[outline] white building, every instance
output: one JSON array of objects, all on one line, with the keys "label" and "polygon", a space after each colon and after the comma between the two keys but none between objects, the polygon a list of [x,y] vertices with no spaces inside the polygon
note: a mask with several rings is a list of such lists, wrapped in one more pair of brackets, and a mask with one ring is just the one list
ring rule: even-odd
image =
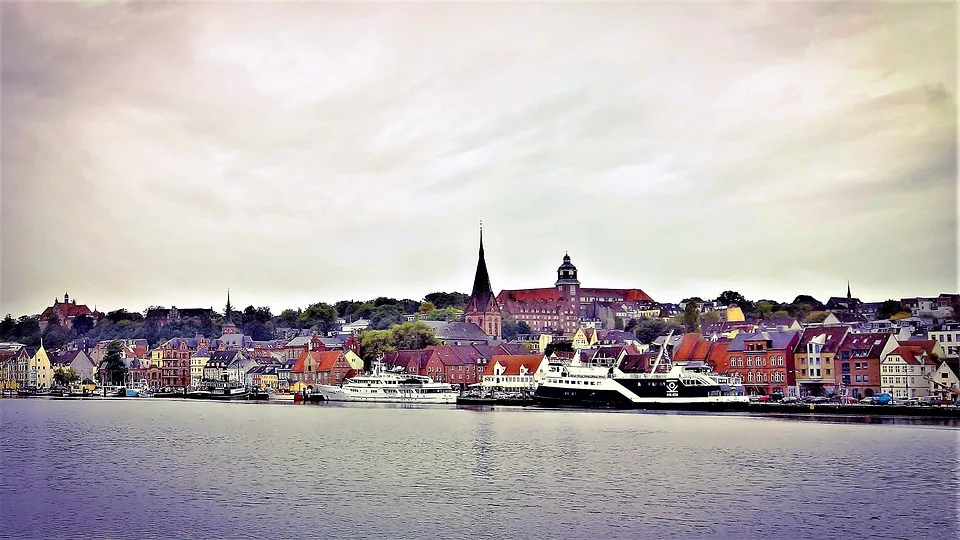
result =
[{"label": "white building", "polygon": [[538,355],[494,355],[487,365],[482,377],[481,386],[485,389],[499,389],[509,391],[533,391],[545,376],[548,363],[546,357]]},{"label": "white building", "polygon": [[960,323],[946,323],[928,332],[929,339],[937,341],[943,350],[944,354],[943,358],[960,358]]},{"label": "white building", "polygon": [[930,395],[930,385],[929,380],[936,367],[927,352],[919,347],[905,346],[901,345],[885,356],[881,362],[881,390],[890,394],[896,398],[911,398],[922,397]]},{"label": "white building", "polygon": [[960,399],[960,361],[956,360],[943,360],[930,377],[930,395],[953,401]]}]

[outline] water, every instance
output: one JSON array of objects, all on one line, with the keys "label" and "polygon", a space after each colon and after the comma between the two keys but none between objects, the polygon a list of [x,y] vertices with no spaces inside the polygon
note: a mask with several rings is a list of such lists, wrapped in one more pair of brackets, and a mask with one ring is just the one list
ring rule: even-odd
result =
[{"label": "water", "polygon": [[385,405],[300,405],[151,400],[73,400],[9,399],[0,401],[0,482],[0,536],[7,538],[584,538],[808,538],[881,539],[958,538],[960,429],[942,426],[846,424],[737,416],[505,409],[409,408]]}]

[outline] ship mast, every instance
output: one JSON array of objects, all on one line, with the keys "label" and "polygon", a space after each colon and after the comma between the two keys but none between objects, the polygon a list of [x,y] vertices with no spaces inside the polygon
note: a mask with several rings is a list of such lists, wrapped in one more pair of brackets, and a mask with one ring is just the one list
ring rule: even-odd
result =
[{"label": "ship mast", "polygon": [[671,362],[669,356],[666,351],[668,345],[674,331],[671,329],[663,343],[659,352],[651,368],[651,373],[656,373],[660,365],[662,360],[664,360],[665,365],[669,366]]}]

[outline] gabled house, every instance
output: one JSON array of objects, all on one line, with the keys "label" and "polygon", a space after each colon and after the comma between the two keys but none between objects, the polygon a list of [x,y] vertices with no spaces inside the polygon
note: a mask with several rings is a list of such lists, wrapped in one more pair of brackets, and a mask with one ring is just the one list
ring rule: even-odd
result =
[{"label": "gabled house", "polygon": [[533,392],[546,373],[548,363],[546,357],[539,355],[495,355],[487,365],[482,377],[482,386],[487,389],[496,389]]},{"label": "gabled house", "polygon": [[900,345],[887,355],[881,362],[881,386],[883,391],[891,394],[896,398],[911,398],[922,397],[930,395],[930,379],[937,366],[927,351],[920,347]]},{"label": "gabled house", "polygon": [[[788,394],[788,389],[795,386],[795,365],[794,352],[801,335],[798,331],[765,331],[753,333],[740,332],[730,341],[726,351],[727,361],[725,373],[739,375],[743,381],[746,394],[768,394],[778,393],[784,395]],[[709,351],[703,351],[698,356],[709,355]]]},{"label": "gabled house", "polygon": [[319,385],[339,385],[352,369],[350,365],[346,360],[342,350],[329,351],[325,350],[318,351],[307,351],[301,354],[291,371],[291,377],[295,383],[302,383],[309,390]]},{"label": "gabled house", "polygon": [[436,353],[431,350],[401,350],[387,352],[381,360],[385,368],[389,370],[397,370],[412,374],[426,374],[426,366],[431,356]]},{"label": "gabled house", "polygon": [[97,368],[90,357],[84,351],[79,350],[68,351],[63,353],[58,356],[51,359],[51,367],[54,372],[58,369],[64,369],[71,368],[77,373],[80,378],[79,382],[86,380],[95,380],[95,373]]},{"label": "gabled house", "polygon": [[840,346],[836,357],[835,382],[838,394],[851,396],[857,398],[868,397],[881,391],[881,361],[899,345],[892,333],[880,333],[851,333],[847,334]]},{"label": "gabled house", "polygon": [[800,391],[800,395],[814,395],[833,394],[836,387],[836,372],[835,357],[838,349],[846,336],[850,331],[849,326],[823,326],[807,328],[803,331],[794,349],[796,383]]},{"label": "gabled house", "polygon": [[238,359],[244,357],[244,352],[235,348],[234,350],[220,350],[212,351],[209,358],[203,367],[203,381],[226,381],[230,380],[230,374],[227,368]]},{"label": "gabled house", "polygon": [[28,386],[34,386],[39,389],[42,388],[50,388],[52,384],[52,367],[50,359],[41,342],[41,344],[31,356],[29,362],[29,375]]},{"label": "gabled house", "polygon": [[941,347],[942,351],[941,358],[951,358],[953,359],[960,358],[960,323],[952,322],[935,327],[928,331],[928,335],[929,339],[937,342]]},{"label": "gabled house", "polygon": [[930,395],[938,397],[942,401],[955,402],[960,400],[960,360],[954,359],[948,359],[940,362],[936,369],[931,375],[929,380],[930,388]]}]

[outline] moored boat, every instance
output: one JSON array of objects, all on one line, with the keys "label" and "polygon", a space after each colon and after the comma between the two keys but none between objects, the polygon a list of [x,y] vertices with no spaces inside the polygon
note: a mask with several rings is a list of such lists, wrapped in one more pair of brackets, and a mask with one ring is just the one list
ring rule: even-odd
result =
[{"label": "moored boat", "polygon": [[537,404],[548,406],[631,408],[655,408],[711,406],[715,404],[749,404],[749,398],[743,395],[742,381],[737,378],[715,374],[708,365],[686,365],[672,364],[663,347],[648,373],[625,373],[616,366],[583,365],[576,360],[568,362],[551,362],[545,379],[536,388],[534,399]]},{"label": "moored boat", "polygon": [[247,388],[239,383],[224,381],[205,381],[201,386],[187,393],[186,397],[193,399],[229,400],[240,399],[246,399],[248,392]]},{"label": "moored boat", "polygon": [[373,366],[371,373],[345,379],[341,385],[318,385],[310,397],[328,401],[371,402],[437,404],[456,404],[459,393],[451,384],[438,382],[429,377],[385,370],[381,362],[377,361]]}]

